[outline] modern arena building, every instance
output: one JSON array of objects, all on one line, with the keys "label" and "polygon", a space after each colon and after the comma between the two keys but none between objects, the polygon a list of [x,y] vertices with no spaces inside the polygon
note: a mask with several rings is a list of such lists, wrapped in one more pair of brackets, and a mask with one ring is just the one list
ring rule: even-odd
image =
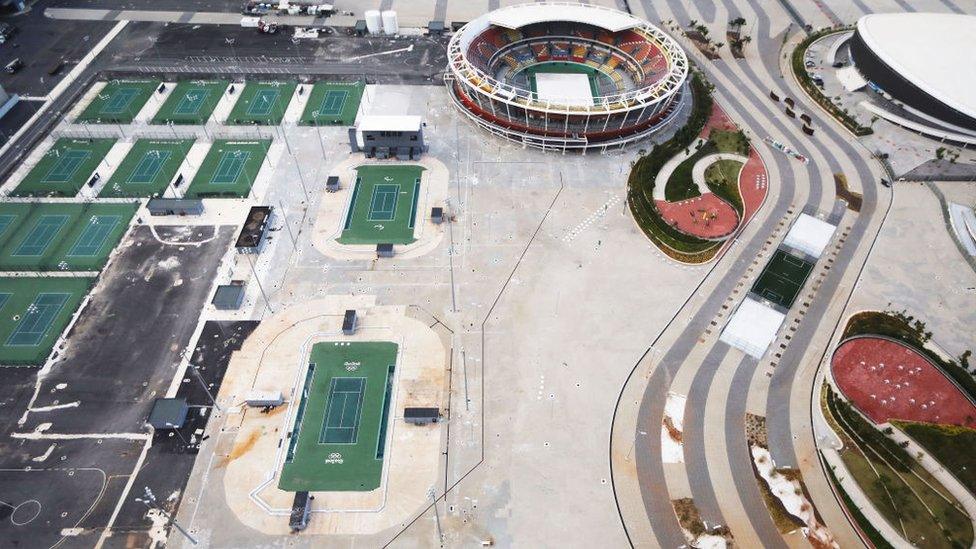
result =
[{"label": "modern arena building", "polygon": [[961,134],[976,136],[976,73],[972,54],[976,51],[976,16],[950,14],[896,13],[892,14],[870,14],[860,18],[850,42],[851,58],[857,70],[873,89],[896,101],[920,123],[935,126]]},{"label": "modern arena building", "polygon": [[506,7],[490,12],[466,24],[452,38],[448,47],[449,71],[445,79],[456,106],[482,128],[505,139],[548,150],[581,151],[624,146],[655,132],[674,118],[687,94],[688,61],[683,49],[660,29],[629,14],[599,6],[565,2],[540,2]]}]

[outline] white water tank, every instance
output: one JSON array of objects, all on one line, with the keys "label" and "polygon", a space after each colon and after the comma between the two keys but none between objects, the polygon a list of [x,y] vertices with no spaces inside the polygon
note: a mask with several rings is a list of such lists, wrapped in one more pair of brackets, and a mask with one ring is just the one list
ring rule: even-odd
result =
[{"label": "white water tank", "polygon": [[379,10],[367,10],[364,14],[368,32],[371,34],[379,34],[382,30],[382,24],[381,15]]},{"label": "white water tank", "polygon": [[396,11],[392,10],[382,11],[382,19],[384,32],[388,35],[394,35],[398,33],[398,24]]}]

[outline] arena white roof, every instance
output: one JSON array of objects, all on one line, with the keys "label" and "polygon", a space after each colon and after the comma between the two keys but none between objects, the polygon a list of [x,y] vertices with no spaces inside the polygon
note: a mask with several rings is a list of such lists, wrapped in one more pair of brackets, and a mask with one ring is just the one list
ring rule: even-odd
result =
[{"label": "arena white roof", "polygon": [[360,131],[416,131],[421,127],[422,121],[420,116],[404,115],[366,115],[361,117],[357,129]]},{"label": "arena white roof", "polygon": [[870,14],[862,17],[857,24],[858,33],[875,54],[890,67],[924,91],[949,106],[971,117],[976,117],[976,73],[973,69],[973,53],[976,49],[976,16],[951,14],[911,13],[893,13],[889,14]]},{"label": "arena white roof", "polygon": [[784,244],[818,259],[829,243],[835,230],[836,226],[806,214],[801,214],[797,220],[790,229],[784,240]]},{"label": "arena white roof", "polygon": [[541,3],[515,5],[497,10],[489,14],[489,24],[512,29],[516,29],[530,24],[551,21],[564,21],[589,24],[600,27],[612,32],[617,32],[639,26],[641,22],[631,15],[615,10],[611,10],[595,6],[576,3],[545,2]]},{"label": "arena white roof", "polygon": [[539,99],[545,101],[560,101],[562,104],[584,106],[593,104],[593,98],[588,75],[579,73],[540,73],[535,76],[536,82],[536,91]]},{"label": "arena white roof", "polygon": [[775,339],[777,333],[784,319],[785,315],[747,296],[733,315],[720,336],[720,340],[736,348],[757,359],[761,359],[769,346]]}]

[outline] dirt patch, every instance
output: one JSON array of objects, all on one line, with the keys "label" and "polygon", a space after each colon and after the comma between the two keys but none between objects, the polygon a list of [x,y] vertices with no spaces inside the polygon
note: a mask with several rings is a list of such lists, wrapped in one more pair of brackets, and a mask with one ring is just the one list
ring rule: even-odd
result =
[{"label": "dirt patch", "polygon": [[849,189],[847,179],[845,175],[840,173],[834,173],[835,191],[837,197],[845,201],[848,209],[859,213],[862,205],[862,195]]},{"label": "dirt patch", "polygon": [[671,418],[665,415],[663,422],[663,427],[667,430],[669,437],[677,443],[682,444],[683,440],[683,436],[682,432],[675,427]]},{"label": "dirt patch", "polygon": [[260,435],[260,432],[256,430],[252,430],[243,441],[236,442],[230,454],[221,459],[217,466],[218,468],[223,467],[250,451],[256,443]]}]

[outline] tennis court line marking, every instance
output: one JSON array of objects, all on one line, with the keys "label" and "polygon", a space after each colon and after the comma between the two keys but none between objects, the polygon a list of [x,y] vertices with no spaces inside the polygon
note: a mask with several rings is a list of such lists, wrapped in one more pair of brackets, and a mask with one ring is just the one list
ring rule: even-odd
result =
[{"label": "tennis court line marking", "polygon": [[[42,214],[36,223],[11,255],[11,257],[38,257],[42,256],[65,225],[70,216],[63,214]],[[38,252],[34,253],[23,253],[25,247],[29,249],[37,248],[40,245],[31,241],[37,239],[44,243]],[[45,231],[50,231],[53,224],[48,222],[49,219],[55,220],[57,224],[53,232],[42,232],[40,237],[36,236],[38,230]]]},{"label": "tennis court line marking", "polygon": [[[257,91],[249,105],[246,114],[253,117],[261,117],[268,116],[271,114],[273,106],[277,103],[281,93],[278,89],[269,88],[265,88]],[[259,98],[263,99],[266,106],[265,110],[262,112],[254,112],[254,108],[258,103]],[[270,93],[273,93],[273,99],[269,100],[267,98]]]},{"label": "tennis court line marking", "polygon": [[[120,87],[106,100],[98,114],[108,114],[115,115],[123,113],[129,106],[132,102],[134,98],[138,96],[141,92],[140,88],[126,87]],[[109,106],[113,106],[120,102],[120,96],[123,102],[118,107],[109,109]]]},{"label": "tennis court line marking", "polygon": [[[136,185],[146,185],[154,182],[161,172],[163,166],[169,159],[172,155],[172,151],[168,150],[151,149],[146,151],[127,179],[126,183]],[[149,167],[153,167],[152,176],[147,178],[142,174],[147,170],[143,167],[148,164]],[[147,179],[145,180],[136,180],[138,179]],[[151,154],[156,152],[156,155]]]},{"label": "tennis court line marking", "polygon": [[[367,216],[367,221],[391,221],[395,220],[401,187],[399,183],[378,183],[373,186],[371,199]],[[380,209],[376,208],[377,201],[377,197],[381,197],[384,208]],[[389,195],[393,196],[392,205],[389,209],[385,208]],[[374,215],[380,215],[384,217],[374,217]],[[395,188],[395,190],[387,190],[391,188]],[[381,187],[385,190],[380,191]]]},{"label": "tennis court line marking", "polygon": [[0,238],[13,223],[18,217],[17,215],[13,214],[0,214]]},{"label": "tennis court line marking", "polygon": [[[44,183],[66,183],[72,179],[83,162],[87,160],[93,151],[87,150],[65,148],[62,153],[56,153],[59,159],[45,175],[41,182]],[[60,173],[66,170],[65,165],[71,168],[70,172],[66,176]],[[61,177],[53,177],[53,173],[58,175]],[[59,149],[52,149],[53,152]]]},{"label": "tennis court line marking", "polygon": [[[364,377],[337,376],[330,379],[329,402],[323,418],[323,428],[320,434],[318,443],[332,445],[347,445],[352,446],[358,444],[359,426],[364,403],[368,378]],[[349,396],[354,391],[336,391],[336,385],[338,380],[356,380],[361,382],[357,397],[358,401],[358,406],[357,413],[353,427],[342,427],[345,411],[345,405]],[[332,429],[354,429],[354,439],[349,442],[329,442],[325,440],[328,431]],[[332,397],[342,394],[343,397],[339,427],[331,427],[327,425],[328,419],[331,413],[332,406],[338,400]]]},{"label": "tennis court line marking", "polygon": [[[176,107],[173,110],[173,114],[186,116],[199,114],[200,109],[203,104],[209,97],[211,92],[211,88],[191,88],[184,93]],[[192,107],[192,110],[183,108],[187,103]],[[191,94],[196,94],[192,99]]]},{"label": "tennis court line marking", "polygon": [[[237,183],[243,170],[245,165],[250,158],[252,152],[245,150],[235,149],[231,150],[223,151],[220,160],[211,177],[210,184],[217,185],[233,185]],[[229,180],[225,181],[226,176],[220,177],[222,171],[227,171],[225,163],[229,158],[232,163],[231,167],[237,167],[234,176]]]},{"label": "tennis court line marking", "polygon": [[12,293],[6,292],[0,292],[0,310],[1,312],[4,306],[12,295]]},{"label": "tennis court line marking", "polygon": [[[28,308],[28,312],[32,308],[36,310],[44,309],[38,313],[26,312],[16,327],[8,337],[5,346],[12,347],[35,347],[39,345],[72,294],[68,293],[46,292],[37,295]],[[40,302],[47,297],[60,298],[54,313],[48,314],[55,303],[45,304]],[[33,343],[17,343],[13,341],[22,336],[34,336]],[[46,323],[42,330],[38,331],[36,329],[40,319],[46,319]],[[24,331],[25,326],[32,331]]]},{"label": "tennis court line marking", "polygon": [[[89,222],[72,247],[66,257],[96,257],[104,246],[108,238],[118,225],[122,218],[120,215],[99,215],[95,214],[92,221]],[[93,238],[89,236],[89,232],[95,227],[94,235],[99,237],[97,246],[92,242],[83,242],[86,237]],[[76,253],[79,247],[93,248],[92,252],[86,254]],[[108,220],[111,220],[111,226],[107,224]],[[106,220],[105,225],[101,220]]]},{"label": "tennis court line marking", "polygon": [[[331,89],[326,91],[319,106],[318,112],[316,110],[315,118],[322,116],[328,116],[332,117],[340,115],[344,109],[349,93],[347,90],[339,90]],[[326,109],[326,102],[332,100],[331,103],[335,102],[334,97],[340,97],[342,101],[339,101],[338,107],[334,107],[333,109]]]}]

